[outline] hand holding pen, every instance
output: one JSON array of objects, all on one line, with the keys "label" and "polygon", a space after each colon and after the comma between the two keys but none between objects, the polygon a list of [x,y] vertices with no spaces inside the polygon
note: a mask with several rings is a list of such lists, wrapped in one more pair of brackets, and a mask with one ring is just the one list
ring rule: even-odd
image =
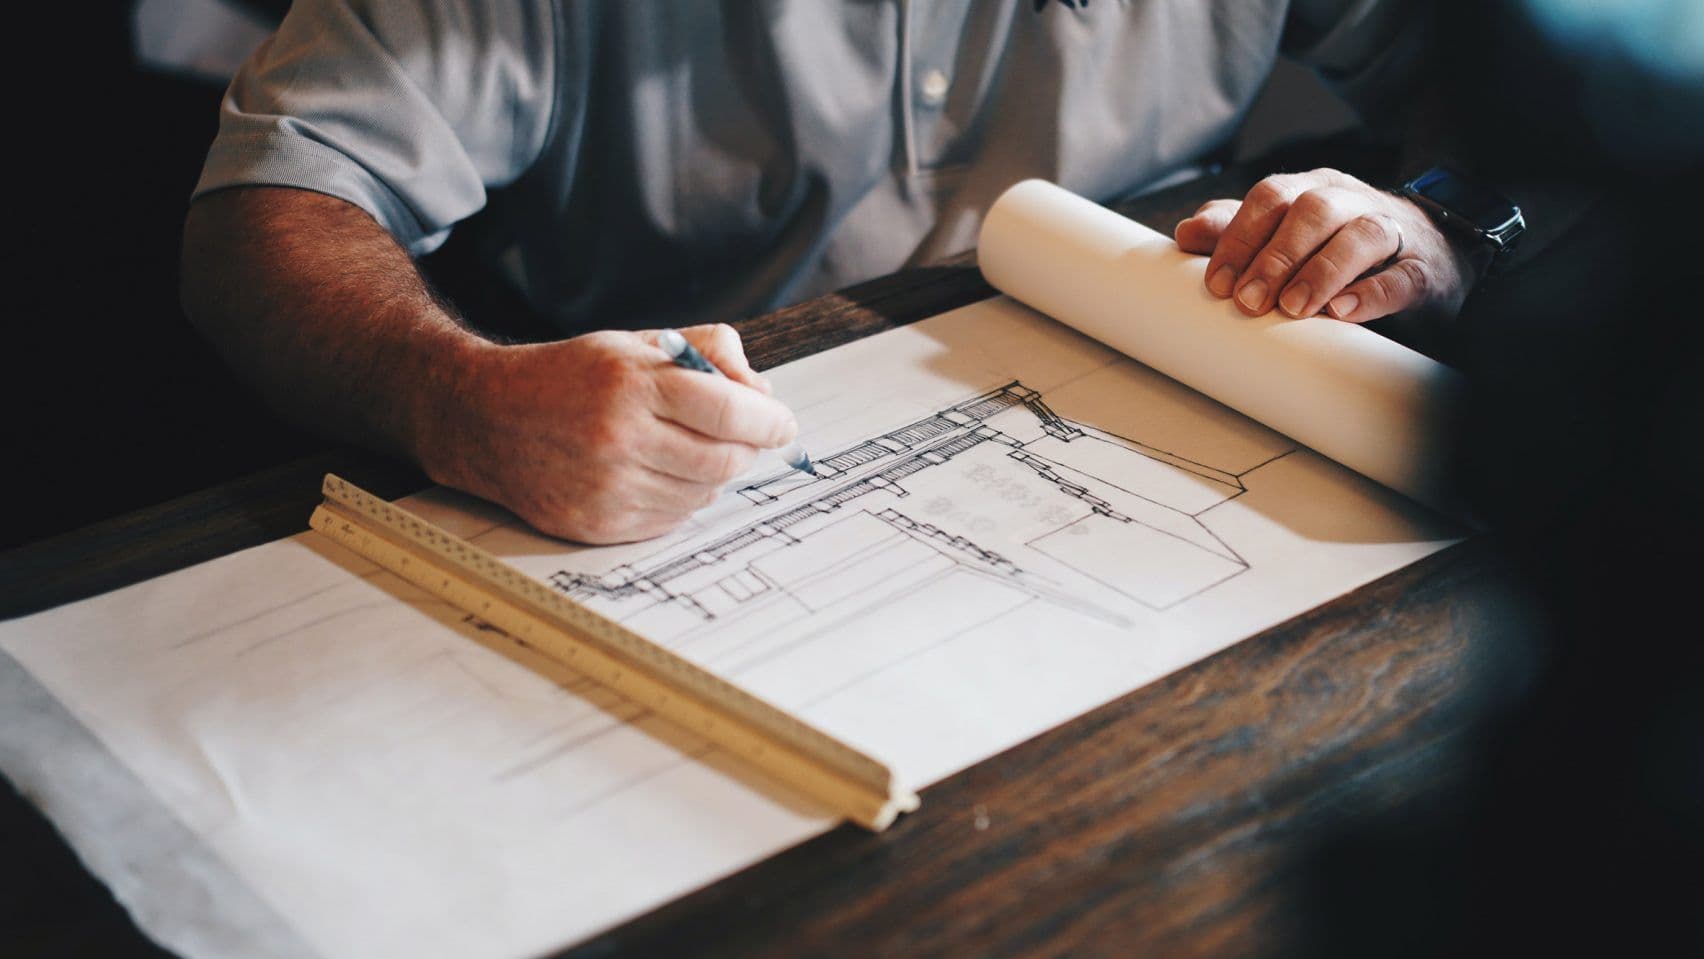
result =
[{"label": "hand holding pen", "polygon": [[[724,373],[712,363],[676,330],[666,329],[659,333],[658,344],[677,366],[724,377]],[[794,441],[783,446],[778,452],[784,463],[791,468],[814,476],[818,475],[809,456],[798,442]]]},{"label": "hand holding pen", "polygon": [[598,545],[646,539],[667,533],[712,502],[765,451],[783,448],[795,439],[798,425],[791,411],[769,395],[765,381],[748,367],[737,332],[724,325],[703,325],[676,333],[728,376],[708,376],[678,364],[679,349],[665,354],[660,345],[664,331],[600,331],[549,343],[503,345],[474,340],[461,357],[445,401],[418,413],[412,450],[434,480],[504,505],[545,534]]}]

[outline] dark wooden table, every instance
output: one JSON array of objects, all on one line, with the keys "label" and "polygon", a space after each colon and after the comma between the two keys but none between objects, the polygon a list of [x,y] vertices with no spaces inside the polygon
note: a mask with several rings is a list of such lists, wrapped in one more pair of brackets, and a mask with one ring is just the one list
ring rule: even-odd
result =
[{"label": "dark wooden table", "polygon": [[[1293,949],[1310,855],[1321,837],[1424,798],[1458,768],[1484,639],[1504,627],[1490,550],[1471,540],[1420,562],[998,755],[924,791],[922,808],[879,836],[846,825],[579,946],[574,955],[1060,954],[1179,955],[1269,954]],[[0,615],[11,616],[93,595],[300,531],[317,500],[320,476],[331,470],[388,497],[404,495],[427,485],[416,470],[354,449],[331,449],[285,466],[0,555]],[[760,370],[993,295],[967,257],[873,281],[740,324],[748,350]],[[1124,212],[1165,231],[1208,196],[1241,194],[1253,176],[1232,172],[1119,205]]]}]

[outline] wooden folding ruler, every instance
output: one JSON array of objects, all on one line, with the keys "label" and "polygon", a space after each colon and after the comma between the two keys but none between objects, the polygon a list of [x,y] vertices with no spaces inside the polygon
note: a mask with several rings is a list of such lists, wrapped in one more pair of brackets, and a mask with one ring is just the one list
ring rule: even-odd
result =
[{"label": "wooden folding ruler", "polygon": [[756,765],[771,776],[868,829],[880,831],[920,803],[916,794],[900,787],[886,765],[550,588],[475,546],[329,473],[323,484],[324,501],[313,514],[310,526],[391,572],[551,658]]}]

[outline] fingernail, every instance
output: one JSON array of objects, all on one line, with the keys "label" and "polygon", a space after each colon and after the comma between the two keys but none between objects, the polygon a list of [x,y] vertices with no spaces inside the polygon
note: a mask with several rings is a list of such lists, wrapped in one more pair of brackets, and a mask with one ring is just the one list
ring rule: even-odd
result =
[{"label": "fingernail", "polygon": [[1298,317],[1312,295],[1308,283],[1298,281],[1283,292],[1280,297],[1280,305],[1286,314],[1292,317]]},{"label": "fingernail", "polygon": [[1355,311],[1359,304],[1359,297],[1351,293],[1344,293],[1331,300],[1328,306],[1329,311],[1334,318],[1342,319]]},{"label": "fingernail", "polygon": [[1213,294],[1222,298],[1230,296],[1235,279],[1235,270],[1228,265],[1219,267],[1210,277],[1207,286]]},{"label": "fingernail", "polygon": [[1268,287],[1266,281],[1256,278],[1244,284],[1237,294],[1237,301],[1248,310],[1259,310],[1263,306]]}]

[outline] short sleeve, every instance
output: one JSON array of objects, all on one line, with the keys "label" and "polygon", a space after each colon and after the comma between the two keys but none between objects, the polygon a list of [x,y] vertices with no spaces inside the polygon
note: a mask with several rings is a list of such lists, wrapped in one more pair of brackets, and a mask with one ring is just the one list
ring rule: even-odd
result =
[{"label": "short sleeve", "polygon": [[363,208],[415,255],[431,251],[447,237],[450,227],[484,207],[487,190],[514,181],[538,158],[548,137],[555,71],[553,14],[550,0],[297,0],[272,37],[239,70],[221,105],[220,127],[193,195],[239,186],[287,186],[329,194]]}]

